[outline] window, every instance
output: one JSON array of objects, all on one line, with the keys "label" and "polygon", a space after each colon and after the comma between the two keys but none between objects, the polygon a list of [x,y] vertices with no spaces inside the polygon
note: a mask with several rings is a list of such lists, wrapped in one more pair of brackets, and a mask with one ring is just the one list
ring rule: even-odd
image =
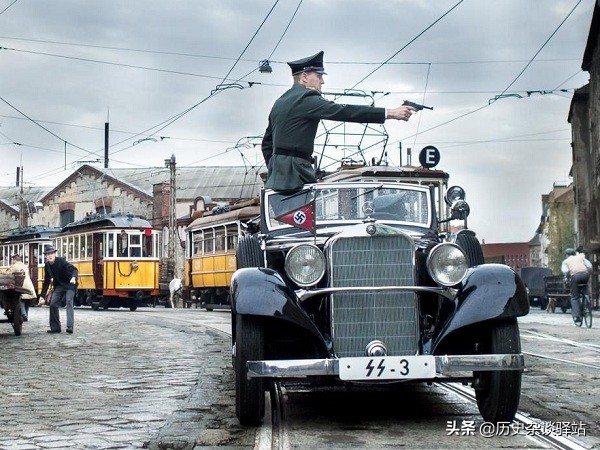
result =
[{"label": "window", "polygon": [[66,209],[60,212],[60,227],[63,227],[72,222],[74,222],[75,218],[75,214],[74,210]]}]

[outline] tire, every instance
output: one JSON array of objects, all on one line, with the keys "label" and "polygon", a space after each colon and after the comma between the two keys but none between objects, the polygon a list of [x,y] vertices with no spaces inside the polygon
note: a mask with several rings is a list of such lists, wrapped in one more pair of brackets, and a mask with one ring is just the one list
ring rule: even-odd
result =
[{"label": "tire", "polygon": [[258,239],[252,235],[242,237],[239,241],[236,251],[236,256],[237,268],[260,267],[264,267],[263,258],[263,253]]},{"label": "tire", "polygon": [[129,307],[130,311],[135,311],[137,310],[137,306],[131,306]]},{"label": "tire", "polygon": [[582,308],[582,314],[587,328],[591,328],[592,326],[592,318],[593,320],[590,298],[587,294],[583,297]]},{"label": "tire", "polygon": [[457,235],[455,242],[465,253],[467,257],[469,267],[480,265],[485,263],[482,248],[474,232],[470,230],[461,230]]},{"label": "tire", "polygon": [[98,311],[100,306],[99,302],[97,301],[92,301],[91,306],[94,311]]},{"label": "tire", "polygon": [[15,336],[20,336],[22,332],[22,326],[23,320],[21,314],[21,309],[20,300],[13,311],[12,318],[12,324],[14,331]]},{"label": "tire", "polygon": [[[512,422],[516,414],[520,398],[522,371],[485,371],[483,372],[474,372],[476,383],[475,393],[479,410],[484,420],[491,423],[506,422]],[[490,323],[490,327],[482,353],[499,354],[517,354],[521,352],[519,329],[516,317],[504,320]]]},{"label": "tire", "polygon": [[257,426],[261,424],[264,416],[265,408],[264,380],[260,378],[247,379],[247,361],[264,359],[264,349],[265,345],[264,334],[261,324],[254,318],[236,315],[236,336],[234,361],[236,396],[236,415],[241,425],[248,426]]}]

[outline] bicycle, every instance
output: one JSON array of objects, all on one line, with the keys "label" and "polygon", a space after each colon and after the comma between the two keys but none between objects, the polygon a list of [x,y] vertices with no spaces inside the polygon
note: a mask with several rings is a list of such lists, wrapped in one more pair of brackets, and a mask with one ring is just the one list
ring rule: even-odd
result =
[{"label": "bicycle", "polygon": [[593,316],[592,315],[592,307],[590,297],[588,293],[588,287],[587,283],[579,283],[578,286],[578,296],[577,300],[579,303],[582,318],[578,320],[575,318],[573,318],[575,324],[580,327],[582,326],[583,322],[585,322],[587,328],[591,328]]}]

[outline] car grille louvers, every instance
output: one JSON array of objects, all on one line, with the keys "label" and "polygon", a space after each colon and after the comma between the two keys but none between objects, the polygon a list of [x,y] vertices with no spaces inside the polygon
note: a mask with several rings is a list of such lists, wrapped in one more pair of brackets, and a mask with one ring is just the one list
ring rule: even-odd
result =
[{"label": "car grille louvers", "polygon": [[365,356],[365,349],[370,342],[376,339],[382,341],[388,349],[388,355],[415,355],[418,349],[418,315],[416,297],[414,291],[377,291],[378,286],[414,286],[414,253],[412,239],[402,234],[386,234],[380,235],[337,238],[328,249],[328,256],[330,267],[330,278],[332,287],[373,287],[372,292],[337,292],[332,295],[332,320],[334,352],[339,357]]}]

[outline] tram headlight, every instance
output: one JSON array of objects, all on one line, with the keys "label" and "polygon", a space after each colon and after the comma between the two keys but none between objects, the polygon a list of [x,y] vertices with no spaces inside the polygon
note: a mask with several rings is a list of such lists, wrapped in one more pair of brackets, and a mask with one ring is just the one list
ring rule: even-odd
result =
[{"label": "tram headlight", "polygon": [[291,249],[288,253],[285,260],[285,270],[288,277],[295,283],[303,287],[311,286],[319,282],[325,273],[325,257],[319,248],[311,244],[299,244]]},{"label": "tram headlight", "polygon": [[461,282],[464,278],[466,274],[468,266],[467,259],[463,251],[458,245],[450,243],[440,243],[433,248],[430,253],[427,260],[427,268],[430,275],[436,282],[444,286],[453,286]]}]

